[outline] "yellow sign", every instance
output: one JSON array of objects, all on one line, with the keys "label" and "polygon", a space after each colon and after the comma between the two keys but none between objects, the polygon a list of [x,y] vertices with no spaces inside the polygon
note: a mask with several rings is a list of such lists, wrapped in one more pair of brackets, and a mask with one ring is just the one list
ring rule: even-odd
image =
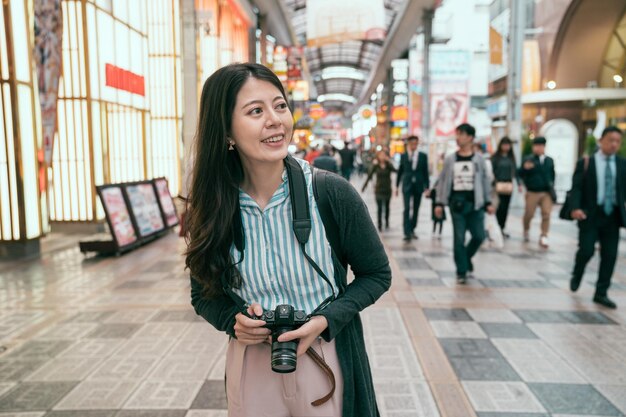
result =
[{"label": "yellow sign", "polygon": [[503,38],[501,34],[496,30],[490,26],[489,34],[490,56],[490,63],[496,65],[503,65]]}]

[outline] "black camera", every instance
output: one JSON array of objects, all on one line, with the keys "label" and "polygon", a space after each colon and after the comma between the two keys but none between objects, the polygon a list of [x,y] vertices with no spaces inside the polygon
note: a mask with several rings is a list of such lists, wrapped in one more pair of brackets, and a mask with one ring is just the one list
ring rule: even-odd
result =
[{"label": "black camera", "polygon": [[286,342],[278,342],[278,337],[284,333],[298,328],[307,322],[309,318],[303,310],[295,310],[292,305],[283,304],[276,307],[274,311],[269,310],[265,311],[258,319],[263,320],[267,323],[264,326],[272,331],[271,367],[274,372],[281,373],[289,373],[296,371],[298,340]]}]

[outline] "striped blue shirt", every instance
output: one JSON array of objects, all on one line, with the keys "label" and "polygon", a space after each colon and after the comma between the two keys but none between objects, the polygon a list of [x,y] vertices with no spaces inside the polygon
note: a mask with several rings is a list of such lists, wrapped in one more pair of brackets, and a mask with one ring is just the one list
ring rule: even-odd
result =
[{"label": "striped blue shirt", "polygon": [[[240,190],[239,195],[243,227],[245,235],[245,260],[237,266],[243,281],[242,287],[233,291],[249,303],[258,302],[265,310],[273,310],[278,304],[289,304],[300,310],[310,313],[322,303],[331,293],[331,289],[327,282],[318,274],[305,258],[292,228],[292,210],[289,194],[288,178],[285,169],[282,183],[272,197],[263,211],[245,191]],[[312,230],[308,241],[305,246],[307,253],[317,264],[330,280],[333,287],[333,292],[337,294],[330,245],[327,241],[324,228],[312,190],[312,172],[308,162],[296,159],[303,169],[307,184],[312,223]],[[242,257],[233,244],[231,248],[231,256],[235,263]]]}]

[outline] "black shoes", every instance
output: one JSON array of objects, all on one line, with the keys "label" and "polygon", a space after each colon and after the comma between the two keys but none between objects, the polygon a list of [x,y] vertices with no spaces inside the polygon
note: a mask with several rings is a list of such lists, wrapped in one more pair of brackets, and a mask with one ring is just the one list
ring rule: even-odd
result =
[{"label": "black shoes", "polygon": [[570,289],[572,292],[576,292],[579,288],[581,283],[582,277],[578,277],[578,278],[573,276],[570,281]]},{"label": "black shoes", "polygon": [[593,299],[594,302],[610,309],[616,309],[617,307],[616,303],[611,300],[608,296],[604,295],[605,296],[599,296],[595,295]]},{"label": "black shoes", "polygon": [[457,283],[463,285],[467,283],[467,276],[463,275],[457,275]]},{"label": "black shoes", "polygon": [[418,240],[418,236],[414,233],[416,232],[412,232],[411,237],[413,239]]},{"label": "black shoes", "polygon": [[408,243],[409,242],[411,241],[411,236],[404,236],[403,241]]}]

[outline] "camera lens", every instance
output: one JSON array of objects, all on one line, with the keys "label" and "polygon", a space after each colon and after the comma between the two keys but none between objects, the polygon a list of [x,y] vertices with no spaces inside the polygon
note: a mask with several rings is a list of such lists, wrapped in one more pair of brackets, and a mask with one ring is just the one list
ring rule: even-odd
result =
[{"label": "camera lens", "polygon": [[275,332],[272,336],[273,344],[272,342],[271,363],[271,367],[274,372],[281,373],[290,373],[296,371],[297,359],[297,349],[298,341],[280,342],[277,341],[278,336],[289,329],[284,330]]}]

